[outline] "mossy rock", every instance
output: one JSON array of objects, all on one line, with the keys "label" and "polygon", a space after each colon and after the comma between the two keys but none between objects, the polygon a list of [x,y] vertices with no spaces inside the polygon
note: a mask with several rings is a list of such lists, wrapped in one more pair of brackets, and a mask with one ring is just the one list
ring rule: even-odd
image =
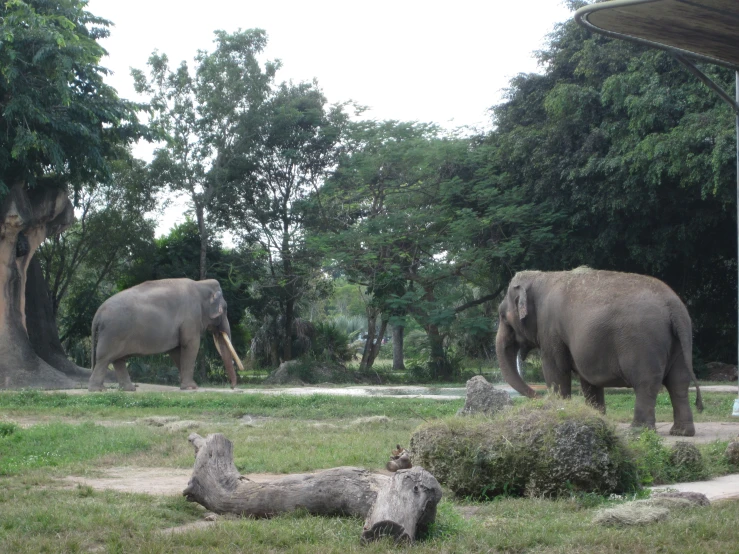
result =
[{"label": "mossy rock", "polygon": [[617,434],[615,428],[598,413],[579,399],[567,400],[549,398],[533,401],[500,413],[490,419],[477,417],[447,419],[420,426],[411,438],[410,449],[413,465],[423,466],[459,497],[490,498],[500,495],[560,497],[579,492],[594,492],[600,494],[629,492],[639,488],[635,463],[629,450]]}]

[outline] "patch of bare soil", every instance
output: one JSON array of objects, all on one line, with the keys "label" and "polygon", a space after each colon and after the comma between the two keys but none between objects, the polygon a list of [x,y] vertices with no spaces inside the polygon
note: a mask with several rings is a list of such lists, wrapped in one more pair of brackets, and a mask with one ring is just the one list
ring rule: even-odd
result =
[{"label": "patch of bare soil", "polygon": [[[739,422],[705,422],[695,423],[696,433],[693,437],[670,436],[669,432],[672,426],[672,422],[668,423],[657,423],[656,428],[657,432],[666,444],[673,444],[678,441],[702,444],[713,442],[717,440],[724,441],[731,441],[739,436]],[[617,427],[625,432],[629,430],[629,424],[621,423]]]},{"label": "patch of bare soil", "polygon": [[[67,476],[62,480],[72,486],[88,486],[96,490],[112,490],[120,492],[137,493],[156,495],[181,495],[183,490],[185,489],[192,474],[192,469],[129,467],[115,467],[104,469],[101,477]],[[259,473],[261,474],[249,474],[242,476],[256,482],[270,481],[285,476],[281,474]]]}]

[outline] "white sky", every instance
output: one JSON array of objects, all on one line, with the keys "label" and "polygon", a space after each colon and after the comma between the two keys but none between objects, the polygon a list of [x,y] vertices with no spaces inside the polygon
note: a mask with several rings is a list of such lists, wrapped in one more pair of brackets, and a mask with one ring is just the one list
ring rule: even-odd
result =
[{"label": "white sky", "polygon": [[[316,79],[331,103],[352,100],[371,109],[365,118],[434,122],[449,128],[464,126],[489,126],[488,108],[501,101],[501,94],[513,75],[539,70],[532,53],[541,48],[555,24],[572,16],[559,0],[459,0],[452,2],[405,0],[362,2],[354,0],[145,0],[89,0],[88,10],[113,22],[111,37],[102,42],[109,54],[102,64],[115,73],[108,81],[124,99],[136,99],[129,67],[146,70],[146,60],[155,49],[166,54],[174,68],[184,59],[191,65],[198,49],[213,51],[214,30],[265,29],[269,38],[264,60],[280,59],[283,65],[276,82]],[[184,220],[182,205],[173,207],[163,216],[158,235],[168,230],[174,222]],[[152,148],[143,146],[134,150],[138,156],[147,158]]]}]

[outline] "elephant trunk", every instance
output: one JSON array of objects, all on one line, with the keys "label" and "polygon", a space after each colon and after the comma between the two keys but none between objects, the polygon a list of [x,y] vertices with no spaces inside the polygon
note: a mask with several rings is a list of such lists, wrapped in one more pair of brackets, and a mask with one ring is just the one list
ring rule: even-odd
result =
[{"label": "elephant trunk", "polygon": [[507,383],[517,391],[521,395],[533,398],[536,394],[534,390],[525,383],[521,377],[517,369],[516,358],[518,350],[513,331],[505,322],[501,321],[498,330],[496,338],[496,352],[502,374]]}]

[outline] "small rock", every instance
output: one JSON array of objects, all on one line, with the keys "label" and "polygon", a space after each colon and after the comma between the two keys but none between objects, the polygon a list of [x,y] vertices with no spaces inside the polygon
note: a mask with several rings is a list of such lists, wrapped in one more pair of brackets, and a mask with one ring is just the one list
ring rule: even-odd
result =
[{"label": "small rock", "polygon": [[203,519],[206,521],[215,521],[219,518],[218,514],[216,514],[212,512],[208,512],[204,515]]},{"label": "small rock", "polygon": [[724,454],[729,462],[734,465],[739,465],[739,440],[735,440],[729,443]]},{"label": "small rock", "polygon": [[507,391],[498,390],[482,376],[478,375],[467,381],[466,388],[466,397],[465,406],[456,413],[460,416],[478,414],[490,416],[503,409],[505,407],[513,404]]}]

